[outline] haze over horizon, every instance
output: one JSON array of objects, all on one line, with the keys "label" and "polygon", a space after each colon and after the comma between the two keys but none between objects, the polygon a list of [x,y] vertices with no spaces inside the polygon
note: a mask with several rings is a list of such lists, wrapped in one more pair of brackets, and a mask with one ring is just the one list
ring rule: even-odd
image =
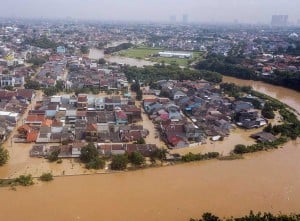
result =
[{"label": "haze over horizon", "polygon": [[182,15],[187,14],[190,22],[208,22],[213,23],[237,21],[241,23],[261,23],[270,24],[272,14],[285,14],[289,16],[289,21],[294,23],[300,19],[299,9],[300,7],[300,0],[208,0],[121,0],[38,0],[13,0],[7,1],[1,0],[0,17],[6,17],[29,18],[43,18],[60,19],[69,18],[91,20],[139,21],[154,21],[161,22],[169,21],[171,15],[175,15],[178,21],[182,21]]}]

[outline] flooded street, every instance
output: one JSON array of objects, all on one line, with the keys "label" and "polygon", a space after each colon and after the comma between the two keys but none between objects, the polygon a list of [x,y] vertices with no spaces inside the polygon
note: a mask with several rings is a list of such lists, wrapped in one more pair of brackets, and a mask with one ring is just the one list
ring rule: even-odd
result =
[{"label": "flooded street", "polygon": [[[17,192],[4,188],[0,189],[1,202],[0,213],[0,221],[29,220],[33,221],[48,220],[141,220],[149,221],[158,220],[186,221],[191,217],[195,218],[200,217],[203,212],[213,212],[220,216],[236,216],[246,214],[251,210],[258,211],[269,211],[275,213],[300,212],[300,139],[285,145],[283,149],[246,155],[244,160],[228,161],[220,161],[216,160],[201,162],[123,173],[100,175],[65,177],[56,178],[52,183],[40,183],[28,188],[17,187]],[[259,82],[247,81],[224,77],[225,82],[233,82],[242,85],[250,85],[255,89],[276,98],[300,111],[300,93],[280,87],[270,85]],[[206,145],[214,145],[215,150],[226,151],[231,141],[226,138],[222,143],[206,144],[201,151],[206,151]],[[238,128],[234,139],[245,140],[243,131]],[[7,166],[2,170],[10,170]],[[253,142],[249,137],[247,142]]]}]

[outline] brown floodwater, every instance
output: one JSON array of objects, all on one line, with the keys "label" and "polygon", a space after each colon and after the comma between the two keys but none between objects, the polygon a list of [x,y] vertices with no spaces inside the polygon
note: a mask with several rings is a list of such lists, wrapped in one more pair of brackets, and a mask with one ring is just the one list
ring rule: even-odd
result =
[{"label": "brown floodwater", "polygon": [[278,86],[276,86],[265,83],[258,81],[252,81],[239,79],[231,77],[223,76],[223,82],[235,83],[236,84],[243,86],[250,86],[255,90],[268,95],[279,100],[284,103],[285,103],[295,109],[299,112],[300,112],[300,93],[294,90]]},{"label": "brown floodwater", "polygon": [[187,220],[191,217],[198,217],[205,211],[213,212],[221,216],[240,215],[248,213],[251,209],[255,211],[287,212],[299,212],[300,198],[300,175],[299,164],[300,152],[294,143],[289,143],[284,149],[247,156],[245,160],[229,161],[213,161],[188,164],[116,174],[57,178],[49,184],[37,184],[31,187],[19,188],[15,191],[0,188],[1,203],[0,212],[0,220],[89,220],[176,220],[180,221]]},{"label": "brown floodwater", "polygon": [[[278,213],[300,212],[300,140],[287,143],[282,149],[248,155],[245,159],[233,161],[210,161],[187,164],[115,174],[65,177],[56,178],[52,183],[40,183],[30,187],[23,188],[19,187],[14,191],[4,188],[0,188],[0,220],[30,220],[34,221],[45,220],[163,220],[187,220],[191,217],[197,218],[204,212],[209,211],[217,214],[222,217],[232,215],[236,216],[245,214],[251,210],[258,211],[267,211]],[[250,85],[257,90],[279,99],[300,111],[300,93],[280,87],[273,86],[259,82],[245,81],[226,77],[225,81],[246,85]]]}]

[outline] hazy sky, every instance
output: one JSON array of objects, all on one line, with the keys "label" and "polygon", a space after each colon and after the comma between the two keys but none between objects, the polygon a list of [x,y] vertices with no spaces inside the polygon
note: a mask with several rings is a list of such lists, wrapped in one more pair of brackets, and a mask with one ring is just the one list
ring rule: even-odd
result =
[{"label": "hazy sky", "polygon": [[272,14],[285,14],[289,15],[289,20],[294,22],[300,19],[300,0],[0,0],[0,16],[2,17],[51,18],[64,18],[68,17],[84,19],[118,20],[153,21],[168,21],[171,15],[176,15],[178,20],[182,20],[182,14],[189,14],[189,21],[206,22],[231,22],[236,19],[240,22],[255,23],[261,22],[266,23],[270,22]]}]

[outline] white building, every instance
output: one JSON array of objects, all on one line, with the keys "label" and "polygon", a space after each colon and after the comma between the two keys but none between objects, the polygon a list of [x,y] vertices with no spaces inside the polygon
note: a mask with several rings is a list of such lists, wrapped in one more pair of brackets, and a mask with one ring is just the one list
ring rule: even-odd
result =
[{"label": "white building", "polygon": [[179,52],[163,51],[165,52],[160,52],[158,53],[160,57],[176,58],[187,58],[189,59],[193,57],[193,53],[187,52]]}]

